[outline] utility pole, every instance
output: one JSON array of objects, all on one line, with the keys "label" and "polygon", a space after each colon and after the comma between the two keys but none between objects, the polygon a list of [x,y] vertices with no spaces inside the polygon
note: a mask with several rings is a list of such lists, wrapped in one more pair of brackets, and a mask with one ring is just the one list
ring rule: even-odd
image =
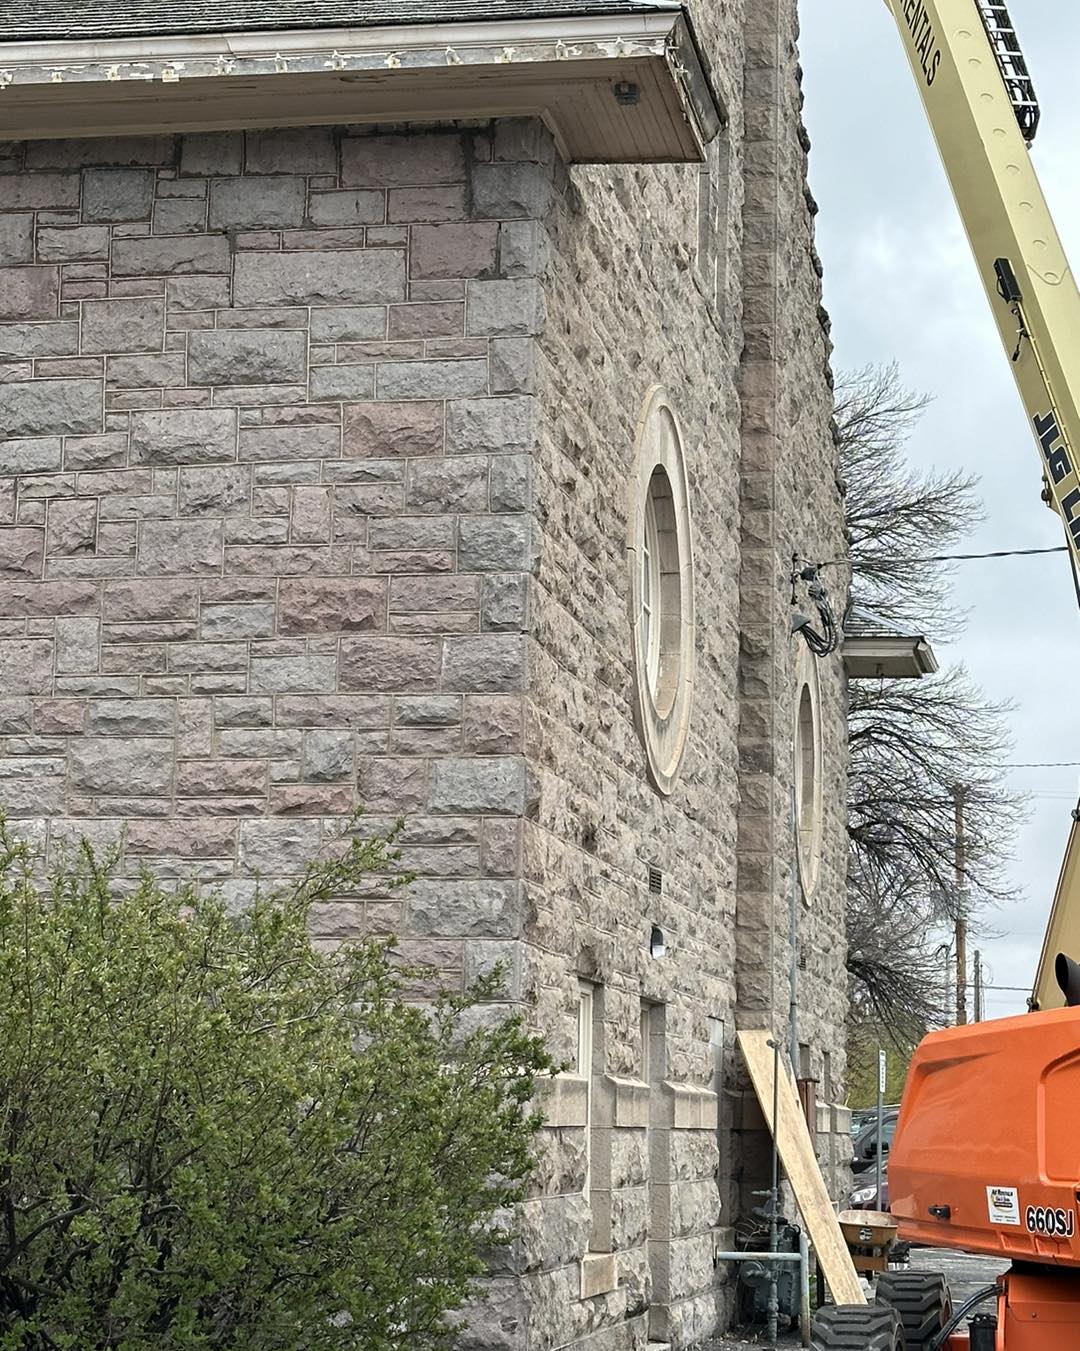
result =
[{"label": "utility pole", "polygon": [[960,784],[953,788],[955,823],[955,856],[956,914],[955,930],[957,991],[956,1003],[957,1025],[964,1025],[968,1023],[967,1004],[967,961],[966,864],[965,817],[966,788]]},{"label": "utility pole", "polygon": [[981,1022],[984,1016],[983,1005],[983,980],[981,951],[975,949],[973,963],[974,1005],[974,1016],[976,1022]]}]

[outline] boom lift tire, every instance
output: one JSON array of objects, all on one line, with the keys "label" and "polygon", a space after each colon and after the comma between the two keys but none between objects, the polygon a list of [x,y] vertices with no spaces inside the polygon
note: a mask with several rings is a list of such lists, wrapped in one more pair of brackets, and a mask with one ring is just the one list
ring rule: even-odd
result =
[{"label": "boom lift tire", "polygon": [[886,1271],[877,1280],[876,1302],[890,1306],[899,1313],[906,1336],[907,1351],[924,1351],[945,1326],[952,1314],[952,1302],[947,1281],[941,1273],[914,1271]]},{"label": "boom lift tire", "polygon": [[833,1306],[821,1309],[814,1317],[811,1339],[811,1351],[907,1351],[903,1327],[899,1313],[893,1308],[883,1304],[870,1304],[863,1306]]}]

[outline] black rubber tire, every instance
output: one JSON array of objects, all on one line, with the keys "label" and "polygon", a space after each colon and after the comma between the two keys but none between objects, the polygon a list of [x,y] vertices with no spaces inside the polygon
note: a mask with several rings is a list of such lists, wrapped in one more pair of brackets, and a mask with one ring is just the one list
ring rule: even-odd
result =
[{"label": "black rubber tire", "polygon": [[876,1298],[878,1302],[893,1307],[900,1315],[907,1341],[907,1351],[923,1351],[946,1324],[952,1313],[952,1301],[947,1281],[941,1273],[917,1271],[887,1271],[878,1278]]},{"label": "black rubber tire", "polygon": [[907,1351],[902,1322],[896,1310],[884,1304],[865,1305],[833,1306],[820,1309],[814,1317],[811,1340],[812,1351]]}]

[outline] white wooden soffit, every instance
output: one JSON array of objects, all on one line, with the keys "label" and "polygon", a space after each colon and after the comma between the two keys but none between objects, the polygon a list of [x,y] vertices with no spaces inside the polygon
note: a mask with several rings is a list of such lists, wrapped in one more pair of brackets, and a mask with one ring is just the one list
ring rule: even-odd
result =
[{"label": "white wooden soffit", "polygon": [[0,139],[32,139],[303,125],[449,122],[537,115],[550,126],[561,154],[570,162],[647,163],[700,161],[704,147],[721,129],[723,113],[689,23],[680,8],[666,8],[627,15],[429,25],[89,40],[0,43]]}]

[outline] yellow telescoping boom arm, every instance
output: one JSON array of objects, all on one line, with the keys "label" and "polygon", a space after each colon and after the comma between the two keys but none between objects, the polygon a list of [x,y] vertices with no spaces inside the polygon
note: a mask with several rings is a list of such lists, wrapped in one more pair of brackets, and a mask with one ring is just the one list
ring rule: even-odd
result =
[{"label": "yellow telescoping boom arm", "polygon": [[[1033,85],[1005,4],[987,0],[886,0],[898,27],[1038,446],[1047,498],[1063,519],[1074,567],[1080,569],[1080,296],[1028,150],[1038,126],[1039,111]],[[1064,1004],[1053,973],[1056,953],[1063,950],[1080,961],[1080,828],[1076,824],[1055,900],[1032,999],[1032,1007],[1051,1008]]]}]

